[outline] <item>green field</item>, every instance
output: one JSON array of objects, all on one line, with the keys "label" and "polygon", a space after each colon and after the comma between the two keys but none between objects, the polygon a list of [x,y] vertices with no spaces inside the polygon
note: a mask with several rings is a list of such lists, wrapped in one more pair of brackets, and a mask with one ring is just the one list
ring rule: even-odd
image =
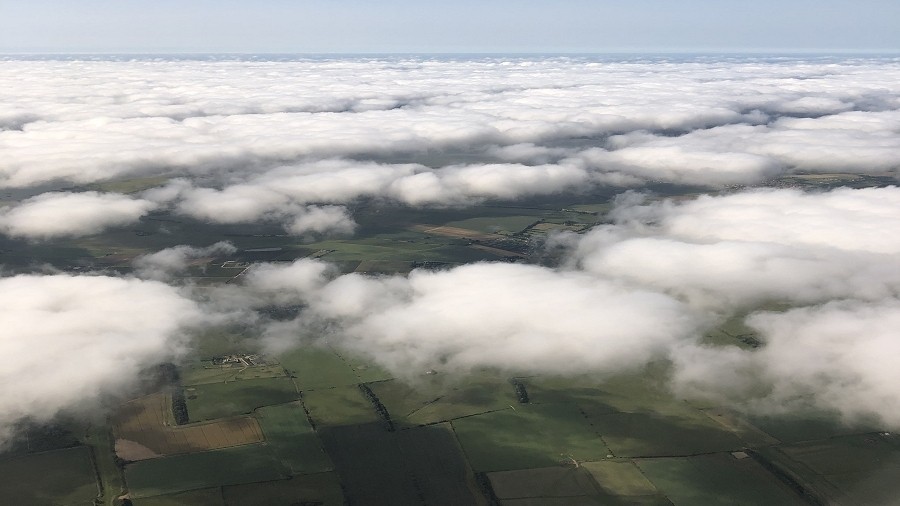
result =
[{"label": "green field", "polygon": [[493,472],[488,474],[492,488],[496,496],[502,500],[530,498],[551,498],[589,496],[596,496],[598,492],[597,487],[590,473],[583,468],[571,466],[557,466],[554,467]]},{"label": "green field", "polygon": [[544,404],[540,405],[520,405],[489,413],[459,419],[452,422],[455,431],[470,463],[475,471],[492,471],[547,467],[574,460],[598,460],[606,458],[610,450],[575,404]]},{"label": "green field", "polygon": [[333,426],[362,424],[380,422],[381,419],[374,409],[370,401],[365,398],[356,385],[329,389],[311,391],[303,393],[303,401],[309,411],[310,415],[317,427],[322,426]]},{"label": "green field", "polygon": [[515,234],[538,221],[540,218],[531,215],[527,216],[512,216],[472,218],[468,219],[443,223],[444,226],[456,227],[473,230],[485,233],[497,233],[507,235]]},{"label": "green field", "polygon": [[411,232],[405,232],[355,238],[351,240],[328,240],[305,245],[308,249],[319,250],[332,250],[322,259],[335,262],[352,260],[359,261],[401,262],[432,261],[456,263],[472,262],[492,258],[489,255],[466,247],[466,242],[458,239],[443,237],[433,237]]},{"label": "green field", "polygon": [[[326,450],[331,457],[350,504],[412,506],[420,506],[422,502],[419,484],[407,467],[407,461],[400,447],[398,432],[388,432],[381,423],[361,424],[320,428],[319,432]],[[433,477],[431,470],[425,470],[429,478]]]},{"label": "green field", "polygon": [[339,481],[335,473],[329,472],[292,477],[288,479],[224,486],[156,496],[136,498],[133,501],[136,506],[295,506],[299,504],[307,504],[319,506],[343,506],[344,503]]},{"label": "green field", "polygon": [[359,376],[352,366],[332,351],[326,348],[311,346],[305,346],[281,354],[278,358],[282,366],[294,380],[298,388],[302,391],[341,386],[353,385],[360,382]]},{"label": "green field", "polygon": [[784,443],[794,443],[806,441],[812,441],[863,432],[872,432],[877,430],[876,424],[855,424],[849,425],[844,423],[833,413],[809,412],[801,416],[766,416],[752,415],[747,417],[748,421],[760,429]]},{"label": "green field", "polygon": [[[900,484],[897,479],[900,474],[900,438],[891,433],[871,433],[837,437],[813,442],[801,443],[779,447],[779,451],[794,461],[810,469],[839,491],[845,497],[845,501],[856,500],[861,504],[888,504],[900,497]],[[820,486],[821,481],[817,480],[809,484],[815,491],[824,488],[823,494],[828,496],[829,488]]]},{"label": "green field", "polygon": [[632,461],[624,461],[606,460],[608,461],[586,462],[581,464],[581,468],[585,469],[591,475],[601,492],[611,496],[627,498],[643,497],[648,498],[659,497],[659,491],[642,473]]},{"label": "green field", "polygon": [[331,506],[344,506],[344,500],[339,481],[335,473],[330,472],[291,477],[287,480],[283,480],[230,486],[223,487],[221,495],[226,506],[291,506],[302,505]]},{"label": "green field", "polygon": [[8,459],[0,460],[0,497],[10,504],[21,506],[89,505],[100,495],[92,462],[90,447],[80,446],[74,448],[44,452]]},{"label": "green field", "polygon": [[211,488],[158,496],[137,498],[133,499],[134,506],[224,506],[222,495],[222,491],[219,487]]},{"label": "green field", "polygon": [[240,414],[249,413],[258,407],[289,402],[298,399],[299,395],[294,385],[289,378],[277,378],[238,380],[221,383],[213,383],[188,386],[184,388],[189,417],[191,422],[215,419]]},{"label": "green field", "polygon": [[426,505],[461,505],[478,504],[481,495],[474,483],[473,472],[466,461],[449,423],[401,431],[397,433],[407,472],[412,474],[420,494]]},{"label": "green field", "polygon": [[727,453],[691,457],[636,460],[637,465],[652,483],[676,506],[691,506],[705,504],[720,504],[758,506],[785,505],[807,505],[801,498],[762,467],[750,457],[739,459]]},{"label": "green field", "polygon": [[220,486],[282,479],[288,477],[288,471],[274,455],[269,447],[264,444],[257,444],[146,460],[128,464],[125,469],[125,474],[131,495],[139,498]]},{"label": "green field", "polygon": [[265,436],[266,442],[271,448],[274,453],[290,470],[292,474],[305,474],[329,471],[333,468],[330,460],[324,452],[317,436],[310,425],[299,401],[286,404],[259,408],[255,413]]},{"label": "green field", "polygon": [[697,410],[679,415],[663,413],[615,413],[590,416],[590,422],[602,435],[614,455],[618,457],[666,456],[684,455],[741,449],[746,445],[735,435],[716,423]]},{"label": "green field", "polygon": [[267,365],[261,365],[245,367],[233,365],[222,366],[213,364],[210,360],[193,363],[180,369],[182,385],[193,385],[215,383],[222,383],[235,380],[241,380],[284,377],[285,373],[283,368],[279,364]]},{"label": "green field", "polygon": [[450,378],[439,375],[422,375],[411,384],[403,380],[397,380],[374,383],[370,386],[391,414],[394,421],[399,424],[412,426],[438,423],[462,417],[506,408],[517,402],[514,390],[507,377],[488,371],[472,373],[464,378]]}]

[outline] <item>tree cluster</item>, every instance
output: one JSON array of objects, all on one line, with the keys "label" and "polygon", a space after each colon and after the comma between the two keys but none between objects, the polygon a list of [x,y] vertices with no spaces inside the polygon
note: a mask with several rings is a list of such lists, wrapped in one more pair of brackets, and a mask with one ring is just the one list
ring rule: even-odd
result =
[{"label": "tree cluster", "polygon": [[365,384],[359,384],[359,387],[364,396],[369,400],[384,423],[388,431],[394,431],[395,427],[388,411],[374,392]]},{"label": "tree cluster", "polygon": [[172,411],[175,422],[178,425],[188,424],[189,416],[183,389],[179,387],[174,387],[171,395],[172,399]]},{"label": "tree cluster", "polygon": [[513,384],[518,402],[522,404],[526,404],[530,402],[528,393],[525,384],[516,378],[513,378],[509,381]]}]

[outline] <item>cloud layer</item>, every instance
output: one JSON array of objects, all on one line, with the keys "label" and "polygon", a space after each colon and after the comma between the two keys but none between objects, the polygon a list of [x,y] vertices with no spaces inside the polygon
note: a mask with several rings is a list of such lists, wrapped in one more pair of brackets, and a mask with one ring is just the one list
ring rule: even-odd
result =
[{"label": "cloud layer", "polygon": [[144,173],[195,175],[270,167],[289,160],[411,156],[442,165],[461,163],[448,154],[478,155],[485,162],[554,163],[567,157],[584,161],[590,170],[633,177],[710,184],[747,183],[789,170],[871,172],[894,171],[898,165],[898,88],[900,65],[894,59],[793,59],[593,60],[589,58],[501,59],[486,58],[477,60],[375,59],[257,61],[5,61],[1,86],[9,92],[0,111],[0,146],[6,155],[0,163],[0,186],[23,187],[57,179],[82,183]]}]

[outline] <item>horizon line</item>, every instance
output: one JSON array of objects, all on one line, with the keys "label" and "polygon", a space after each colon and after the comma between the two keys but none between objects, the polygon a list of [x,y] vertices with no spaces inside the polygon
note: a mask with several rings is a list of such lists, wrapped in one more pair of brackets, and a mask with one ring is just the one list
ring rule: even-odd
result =
[{"label": "horizon line", "polygon": [[809,49],[754,49],[750,50],[736,49],[706,50],[687,49],[665,50],[658,49],[644,50],[619,49],[604,51],[379,51],[357,52],[326,51],[320,52],[286,51],[110,51],[0,51],[0,56],[79,56],[83,55],[98,56],[207,56],[215,55],[224,56],[444,56],[448,55],[461,56],[490,56],[494,55],[511,56],[594,56],[617,55],[796,55],[815,55],[819,56],[838,55],[900,55],[900,49],[837,49],[831,50]]}]

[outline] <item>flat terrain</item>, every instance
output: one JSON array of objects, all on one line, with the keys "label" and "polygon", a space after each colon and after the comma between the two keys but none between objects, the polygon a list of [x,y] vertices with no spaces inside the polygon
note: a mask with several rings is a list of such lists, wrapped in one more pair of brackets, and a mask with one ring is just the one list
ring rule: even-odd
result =
[{"label": "flat terrain", "polygon": [[75,505],[89,505],[99,494],[98,486],[89,447],[80,446],[74,448],[44,452],[0,461],[0,497],[8,504],[19,506]]},{"label": "flat terrain", "polygon": [[241,414],[248,414],[258,407],[288,402],[297,399],[299,395],[292,381],[287,377],[238,380],[220,383],[210,383],[186,386],[184,392],[187,402],[188,413],[191,422],[209,420]]},{"label": "flat terrain", "polygon": [[126,480],[132,497],[145,497],[227,485],[276,480],[288,477],[288,472],[267,446],[258,444],[146,460],[129,464],[125,471]]},{"label": "flat terrain", "polygon": [[302,406],[298,401],[286,404],[259,408],[254,414],[262,427],[267,444],[292,474],[306,474],[330,471],[333,467],[328,456],[324,451],[318,438],[308,420]]},{"label": "flat terrain", "polygon": [[130,401],[122,406],[113,420],[116,443],[116,453],[122,458],[130,461],[141,460],[160,456],[209,450],[261,442],[263,438],[262,430],[254,417],[235,417],[186,426],[173,426],[170,420],[171,401],[166,394],[153,394]]}]

